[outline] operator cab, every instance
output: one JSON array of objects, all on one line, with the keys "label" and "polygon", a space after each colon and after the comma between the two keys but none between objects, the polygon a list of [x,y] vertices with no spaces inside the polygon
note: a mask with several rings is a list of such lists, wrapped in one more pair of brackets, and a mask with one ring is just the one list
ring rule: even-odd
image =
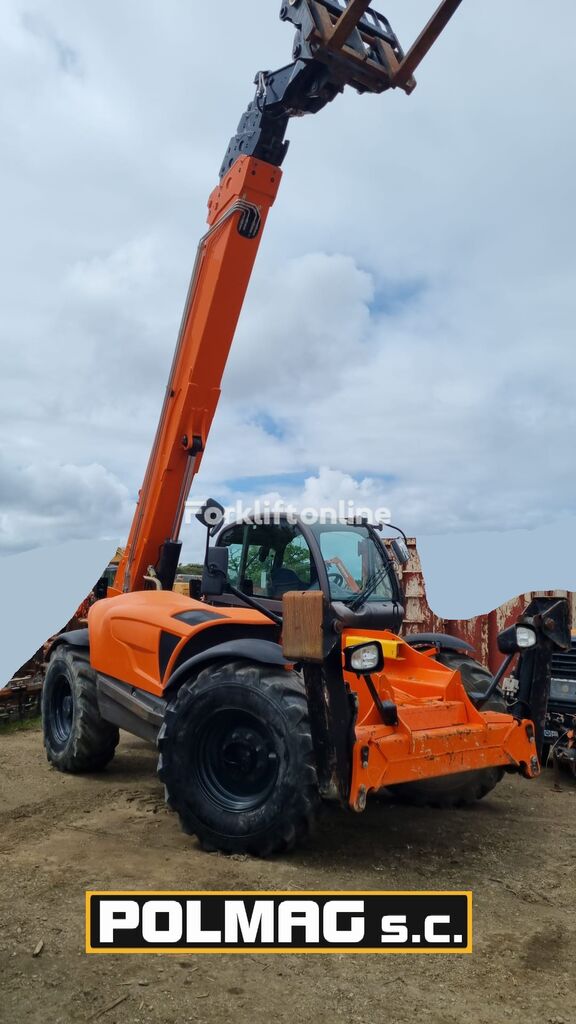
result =
[{"label": "operator cab", "polygon": [[228,572],[223,594],[213,599],[211,603],[242,606],[242,600],[233,590],[256,600],[270,611],[281,615],[284,594],[296,591],[322,591],[337,618],[347,625],[361,624],[366,628],[386,628],[396,632],[400,627],[404,613],[402,592],[388,551],[373,527],[345,522],[310,525],[281,518],[270,524],[234,524],[221,529],[215,546],[228,549]]}]

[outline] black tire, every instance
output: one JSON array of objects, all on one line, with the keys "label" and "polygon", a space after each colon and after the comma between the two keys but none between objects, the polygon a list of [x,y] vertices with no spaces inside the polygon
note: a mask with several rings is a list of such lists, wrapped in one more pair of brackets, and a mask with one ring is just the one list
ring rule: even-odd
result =
[{"label": "black tire", "polygon": [[[391,793],[404,802],[420,806],[448,809],[469,805],[480,800],[493,790],[503,777],[504,773],[503,768],[492,767],[388,787]],[[468,694],[485,694],[492,681],[492,676],[488,669],[468,656],[451,651],[440,651],[437,656],[437,660],[448,667],[460,670],[464,687]],[[500,694],[496,692],[483,707],[483,710],[507,712],[506,702]]]},{"label": "black tire", "polygon": [[113,758],[119,739],[119,730],[101,718],[97,701],[97,674],[90,668],[88,652],[61,645],[55,649],[50,659],[42,691],[42,716],[44,743],[48,761],[60,771],[74,773],[102,771]]},{"label": "black tire", "polygon": [[242,661],[212,664],[200,672],[196,678],[183,685],[175,699],[168,706],[158,740],[160,754],[158,772],[165,787],[167,804],[178,813],[184,831],[197,837],[205,850],[266,856],[290,849],[307,837],[314,825],[320,802],[304,683],[296,673]]}]

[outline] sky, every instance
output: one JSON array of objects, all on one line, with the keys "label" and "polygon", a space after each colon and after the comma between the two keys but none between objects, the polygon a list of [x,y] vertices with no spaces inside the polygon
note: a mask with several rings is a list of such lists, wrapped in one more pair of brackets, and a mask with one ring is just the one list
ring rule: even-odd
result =
[{"label": "sky", "polygon": [[[223,383],[223,395],[194,494],[231,502],[273,495],[308,506],[348,499],[385,507],[411,535],[535,528],[574,514],[576,486],[572,465],[576,415],[575,156],[574,124],[576,7],[567,0],[550,5],[546,25],[536,0],[466,2],[420,70],[416,93],[370,97],[349,92],[316,116],[291,123],[282,187],[270,218]],[[225,148],[252,93],[255,71],[284,65],[290,58],[293,31],[277,19],[279,4],[264,0],[216,5],[128,0],[81,5],[72,0],[4,1],[0,9],[0,389],[0,556],[72,541],[109,539],[112,552],[127,534],[159,413],[195,251]],[[435,7],[431,0],[391,0],[382,10],[408,45]],[[203,537],[191,528],[184,531],[184,556],[197,557]]]}]

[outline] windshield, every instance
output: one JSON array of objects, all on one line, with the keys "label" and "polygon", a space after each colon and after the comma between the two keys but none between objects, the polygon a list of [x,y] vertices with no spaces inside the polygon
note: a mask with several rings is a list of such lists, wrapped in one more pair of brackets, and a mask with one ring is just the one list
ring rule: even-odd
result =
[{"label": "windshield", "polygon": [[318,524],[310,527],[319,545],[326,567],[330,587],[331,599],[337,601],[357,601],[367,584],[372,584],[373,588],[365,599],[370,602],[389,602],[395,599],[392,572],[386,572],[388,564],[368,527],[341,525],[324,525]]}]

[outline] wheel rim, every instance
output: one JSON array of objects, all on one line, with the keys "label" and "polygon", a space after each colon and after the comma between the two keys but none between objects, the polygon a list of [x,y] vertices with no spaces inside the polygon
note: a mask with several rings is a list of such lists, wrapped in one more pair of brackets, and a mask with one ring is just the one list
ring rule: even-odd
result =
[{"label": "wheel rim", "polygon": [[65,675],[59,675],[54,682],[52,692],[50,704],[50,719],[53,741],[58,747],[63,748],[69,740],[72,730],[74,715],[74,703],[71,688],[68,680]]},{"label": "wheel rim", "polygon": [[250,713],[232,708],[221,708],[204,720],[192,748],[191,755],[192,781],[201,788],[205,796],[219,808],[236,812],[254,810],[263,804],[274,788],[278,777],[279,761],[273,732],[265,721]]}]

